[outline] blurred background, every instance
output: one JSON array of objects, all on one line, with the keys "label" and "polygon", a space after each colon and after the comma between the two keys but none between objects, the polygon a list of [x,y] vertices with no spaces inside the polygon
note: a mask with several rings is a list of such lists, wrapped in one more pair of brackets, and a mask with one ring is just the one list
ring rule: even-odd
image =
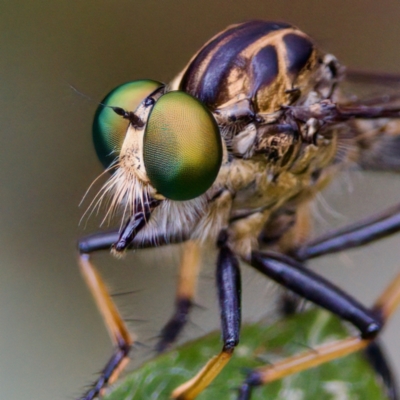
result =
[{"label": "blurred background", "polygon": [[[0,218],[0,398],[53,400],[75,398],[94,377],[111,353],[111,346],[106,331],[76,266],[76,239],[96,229],[101,219],[93,217],[78,224],[96,190],[92,190],[83,206],[77,207],[89,185],[103,171],[92,149],[91,132],[92,117],[99,101],[117,84],[140,78],[150,78],[167,82],[174,77],[204,42],[229,24],[256,18],[290,21],[315,38],[322,48],[336,55],[345,66],[400,73],[400,2],[396,0],[326,0],[234,1],[121,1],[87,0],[79,2],[3,0],[0,5],[0,135],[1,139]],[[106,252],[94,257],[113,292],[133,291],[119,299],[124,316],[135,319],[131,327],[137,332],[145,353],[150,354],[153,339],[172,310],[175,277],[180,249],[176,247],[142,251],[130,255],[123,261],[113,260]],[[389,174],[371,174],[353,173],[345,176],[320,197],[316,205],[317,229],[322,230],[362,217],[399,201],[400,178]],[[313,263],[316,269],[370,305],[400,267],[400,235],[363,249],[325,258]],[[196,310],[184,338],[204,333],[219,326],[215,303],[212,254],[206,258],[197,302],[206,308]],[[244,319],[249,321],[265,314],[272,305],[268,298],[268,286],[247,268],[244,272]],[[400,371],[399,311],[382,336],[399,375]]]}]

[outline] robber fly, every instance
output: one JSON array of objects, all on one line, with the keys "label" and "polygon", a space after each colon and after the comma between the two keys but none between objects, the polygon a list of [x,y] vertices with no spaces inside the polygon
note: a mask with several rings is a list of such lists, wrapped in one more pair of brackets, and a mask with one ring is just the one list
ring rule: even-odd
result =
[{"label": "robber fly", "polygon": [[[90,260],[90,253],[106,249],[118,256],[128,250],[185,242],[174,314],[162,329],[156,349],[160,352],[171,346],[183,328],[192,305],[199,264],[199,250],[208,245],[218,249],[216,277],[222,329],[222,351],[214,357],[189,381],[176,388],[172,395],[174,399],[193,399],[210,384],[230,359],[239,341],[241,318],[241,288],[239,260],[298,295],[351,322],[361,332],[358,336],[317,348],[296,357],[284,361],[277,365],[258,368],[250,373],[240,389],[239,399],[249,399],[254,387],[367,347],[376,336],[400,300],[400,276],[395,279],[373,308],[369,309],[328,281],[306,268],[305,262],[312,258],[370,242],[400,230],[400,205],[377,216],[311,241],[308,237],[308,211],[311,202],[339,171],[354,165],[369,169],[394,170],[400,169],[400,107],[398,96],[380,96],[362,100],[344,93],[342,86],[346,73],[335,57],[320,50],[309,36],[290,24],[261,21],[252,21],[230,26],[207,42],[192,58],[180,74],[168,84],[150,80],[138,80],[119,86],[104,99],[95,115],[93,134],[97,154],[111,176],[96,198],[95,203],[110,195],[107,217],[119,212],[122,221],[120,229],[91,235],[79,240],[80,265],[117,347],[98,380],[83,398],[87,400],[95,399],[126,363],[133,340]],[[353,79],[366,77],[362,73],[352,75]]]}]

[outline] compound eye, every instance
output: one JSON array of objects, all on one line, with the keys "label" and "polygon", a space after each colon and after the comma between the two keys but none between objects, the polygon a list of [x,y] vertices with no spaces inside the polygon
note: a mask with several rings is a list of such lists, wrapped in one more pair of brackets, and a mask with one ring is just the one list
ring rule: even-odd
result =
[{"label": "compound eye", "polygon": [[161,96],[154,106],[149,116],[144,136],[143,149],[144,164],[151,183],[158,192],[167,198],[180,201],[192,199],[202,194],[212,185],[216,178],[222,162],[222,144],[219,129],[210,111],[199,101],[185,92],[174,91]]},{"label": "compound eye", "polygon": [[128,111],[134,111],[142,101],[163,83],[151,80],[137,80],[120,85],[113,90],[105,97],[96,111],[93,124],[93,140],[97,156],[106,169],[113,163],[119,154],[123,142],[129,125],[129,121],[121,116],[116,114],[111,107],[118,107]]}]

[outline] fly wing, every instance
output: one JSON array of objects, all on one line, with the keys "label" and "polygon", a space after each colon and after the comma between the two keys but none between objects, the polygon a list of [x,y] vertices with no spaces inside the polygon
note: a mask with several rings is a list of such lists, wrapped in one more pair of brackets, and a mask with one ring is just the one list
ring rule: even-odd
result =
[{"label": "fly wing", "polygon": [[[393,171],[400,172],[400,118],[379,118],[377,119],[367,119],[355,120],[351,130],[358,152],[357,162],[361,168],[368,170]],[[366,106],[371,107],[381,107],[382,110],[400,108],[400,74],[391,74],[352,70],[348,70],[344,81],[340,83],[340,93],[335,101],[344,106],[358,107],[362,108]]]}]

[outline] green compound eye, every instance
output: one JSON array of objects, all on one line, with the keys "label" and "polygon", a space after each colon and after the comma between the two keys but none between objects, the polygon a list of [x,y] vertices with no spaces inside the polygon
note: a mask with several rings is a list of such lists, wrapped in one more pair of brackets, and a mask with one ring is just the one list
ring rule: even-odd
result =
[{"label": "green compound eye", "polygon": [[162,96],[155,104],[149,116],[144,136],[143,151],[144,162],[147,174],[152,184],[158,192],[167,198],[180,201],[192,199],[202,194],[212,185],[218,174],[222,160],[222,143],[218,127],[210,111],[199,101],[185,92],[173,91]]},{"label": "green compound eye", "polygon": [[134,111],[145,98],[156,89],[163,84],[152,80],[137,80],[120,85],[110,92],[104,99],[96,111],[93,124],[93,139],[96,152],[99,159],[106,169],[115,160],[119,153],[129,124],[128,120],[117,114],[109,107],[103,106],[119,107],[127,111]]}]

